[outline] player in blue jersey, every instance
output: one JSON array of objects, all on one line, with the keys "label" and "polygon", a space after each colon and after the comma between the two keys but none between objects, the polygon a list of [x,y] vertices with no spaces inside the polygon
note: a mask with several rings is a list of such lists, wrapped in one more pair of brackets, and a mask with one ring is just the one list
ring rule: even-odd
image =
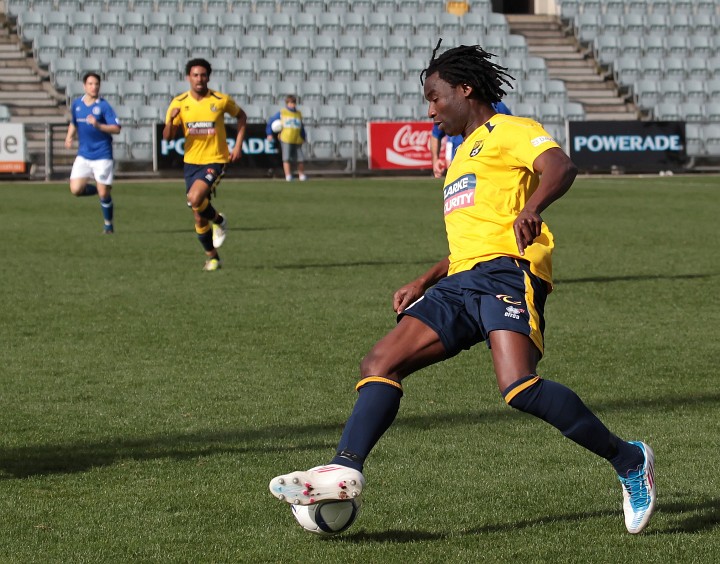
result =
[{"label": "player in blue jersey", "polygon": [[[462,135],[464,140],[450,166],[443,188],[445,228],[450,252],[419,277],[398,289],[393,296],[393,308],[398,314],[397,325],[381,338],[361,361],[356,403],[341,435],[334,457],[325,465],[274,477],[268,486],[277,499],[306,506],[326,499],[346,499],[362,495],[365,485],[364,466],[369,453],[392,424],[400,408],[404,379],[420,369],[450,358],[484,341],[489,346],[498,388],[508,406],[541,419],[556,428],[565,437],[610,463],[620,479],[626,528],[631,533],[639,533],[646,527],[656,504],[653,449],[641,441],[626,441],[614,435],[569,387],[539,375],[537,368],[544,352],[545,302],[552,289],[552,264],[553,236],[540,214],[570,189],[578,170],[543,126],[532,119],[498,114],[492,106],[505,95],[504,88],[512,77],[490,60],[491,55],[478,46],[460,46],[438,55],[439,43],[427,68],[421,73],[429,116],[448,135]],[[477,485],[451,463],[437,479],[455,484],[458,493],[470,498],[478,493]],[[411,489],[428,480],[422,474],[422,452],[406,463],[417,469],[418,479],[401,487],[406,498],[416,495]],[[532,492],[533,477],[528,475],[526,487]],[[275,390],[288,395],[302,391]]]},{"label": "player in blue jersey", "polygon": [[[114,233],[113,220],[113,204],[111,192],[114,175],[114,168],[112,144],[112,135],[117,134],[121,131],[121,126],[115,112],[107,101],[100,97],[101,80],[99,75],[90,71],[83,78],[85,94],[71,103],[71,122],[68,127],[65,143],[66,148],[71,148],[76,134],[78,138],[78,153],[73,165],[70,177],[70,191],[76,196],[89,196],[97,194],[100,200],[104,223],[103,233],[110,234]],[[94,180],[95,184],[89,183]]]},{"label": "player in blue jersey", "polygon": [[[458,148],[463,142],[463,135],[448,136],[447,137],[437,124],[433,124],[430,143],[433,171],[434,178],[440,178],[445,174]],[[501,101],[491,105],[497,113],[508,115],[512,115],[512,113],[506,104]],[[441,142],[444,137],[446,137],[446,152],[441,155]]]}]

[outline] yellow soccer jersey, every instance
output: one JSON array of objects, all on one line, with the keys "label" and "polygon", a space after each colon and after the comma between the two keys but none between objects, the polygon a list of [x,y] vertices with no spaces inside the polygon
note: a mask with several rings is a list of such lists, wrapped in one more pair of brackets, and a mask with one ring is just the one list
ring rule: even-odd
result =
[{"label": "yellow soccer jersey", "polygon": [[444,189],[444,214],[450,253],[449,275],[471,269],[475,264],[502,256],[521,258],[530,261],[532,272],[552,284],[551,253],[554,245],[552,235],[544,222],[541,235],[526,249],[524,257],[519,255],[513,227],[514,221],[539,184],[539,176],[533,170],[533,162],[543,152],[558,145],[540,124],[530,119],[498,114],[469,135],[458,149],[447,173]]},{"label": "yellow soccer jersey", "polygon": [[282,129],[279,135],[279,140],[285,143],[301,145],[304,141],[302,135],[303,125],[301,112],[297,110],[293,112],[286,108],[282,108],[280,111],[280,118],[282,122]]},{"label": "yellow soccer jersey", "polygon": [[209,89],[207,96],[197,101],[188,91],[174,98],[169,107],[166,114],[166,124],[170,119],[170,114],[173,108],[180,108],[180,113],[173,122],[175,126],[182,124],[185,137],[185,151],[184,162],[191,164],[229,163],[229,153],[224,122],[224,113],[236,117],[241,109],[230,96]]}]

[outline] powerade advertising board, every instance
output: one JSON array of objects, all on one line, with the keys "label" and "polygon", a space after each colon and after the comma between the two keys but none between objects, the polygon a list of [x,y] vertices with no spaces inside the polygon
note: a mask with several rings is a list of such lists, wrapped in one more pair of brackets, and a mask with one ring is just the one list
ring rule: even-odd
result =
[{"label": "powerade advertising board", "polygon": [[586,172],[623,172],[638,173],[643,172],[654,173],[667,170],[682,170],[687,158],[686,147],[685,122],[599,121],[570,121],[568,125],[570,157],[580,170]]},{"label": "powerade advertising board", "polygon": [[[267,140],[264,124],[247,124],[243,146],[242,156],[239,162],[230,163],[226,170],[226,176],[230,176],[262,171],[264,173],[271,169],[282,168],[279,143],[275,140]],[[181,127],[176,140],[164,141],[162,137],[163,124],[157,124],[157,131],[158,146],[156,148],[158,159],[158,169],[163,170],[176,169],[182,172],[184,152],[184,140]],[[235,125],[226,124],[228,145],[231,151],[238,133]]]}]

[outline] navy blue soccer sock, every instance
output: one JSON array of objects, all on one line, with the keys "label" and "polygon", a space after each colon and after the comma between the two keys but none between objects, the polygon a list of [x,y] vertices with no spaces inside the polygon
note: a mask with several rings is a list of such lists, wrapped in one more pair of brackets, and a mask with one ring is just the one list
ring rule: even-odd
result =
[{"label": "navy blue soccer sock", "polygon": [[100,198],[100,202],[104,220],[106,225],[112,225],[113,221],[113,204],[112,197],[108,195],[106,198]]},{"label": "navy blue soccer sock", "polygon": [[630,470],[643,463],[643,455],[638,447],[620,439],[611,433],[603,423],[595,416],[572,390],[556,382],[541,379],[538,375],[531,375],[517,381],[502,392],[506,402],[512,407],[540,418],[557,428],[563,435],[592,452],[608,460],[619,474],[624,476]]},{"label": "navy blue soccer sock", "polygon": [[217,217],[218,213],[212,205],[209,199],[205,199],[198,208],[191,208],[199,215],[205,219],[212,221]]},{"label": "navy blue soccer sock", "polygon": [[214,247],[212,237],[212,229],[210,224],[203,227],[195,227],[198,239],[203,248],[206,252],[210,252],[214,250]]},{"label": "navy blue soccer sock", "polygon": [[338,464],[350,467],[362,472],[365,459],[371,450],[393,422],[398,412],[403,391],[400,383],[381,377],[368,377],[360,381],[356,388],[359,394],[350,417],[347,421],[338,445],[336,456],[332,459],[331,464]]},{"label": "navy blue soccer sock", "polygon": [[90,196],[95,195],[98,193],[96,185],[87,183],[89,184],[85,185],[83,193],[79,195],[81,196]]}]

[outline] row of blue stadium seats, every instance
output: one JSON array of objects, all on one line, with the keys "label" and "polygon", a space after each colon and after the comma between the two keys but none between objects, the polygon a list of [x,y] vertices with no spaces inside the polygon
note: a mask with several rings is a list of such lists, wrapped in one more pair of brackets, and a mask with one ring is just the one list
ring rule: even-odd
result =
[{"label": "row of blue stadium seats", "polygon": [[720,14],[720,6],[716,0],[557,0],[562,18],[569,21],[579,14],[643,15],[705,15]]},{"label": "row of blue stadium seats", "polygon": [[310,35],[325,34],[352,34],[363,36],[368,34],[395,35],[436,34],[440,32],[453,35],[468,33],[484,35],[496,33],[507,34],[509,29],[506,18],[501,14],[491,13],[487,14],[471,13],[461,17],[446,13],[400,13],[394,14],[374,13],[366,14],[304,13],[291,15],[284,13],[270,14],[212,14],[156,13],[144,14],[132,12],[120,13],[105,12],[97,14],[82,12],[75,13],[55,12],[21,12],[16,21],[23,39],[31,40],[40,35],[86,35],[93,34],[154,35],[162,36],[172,34],[190,36],[209,34]]},{"label": "row of blue stadium seats", "polygon": [[[219,14],[240,13],[261,13],[265,14],[280,13],[365,13],[430,12],[437,13],[445,10],[446,4],[444,0],[6,0],[8,12],[15,17],[22,12],[50,12],[54,11],[100,13],[104,12],[171,13],[183,13],[197,15],[205,13]],[[486,13],[491,11],[491,0],[473,0],[470,4],[473,12]]]},{"label": "row of blue stadium seats", "polygon": [[[408,37],[398,36],[360,38],[355,36],[272,36],[263,38],[255,36],[204,35],[191,39],[175,35],[164,36],[146,35],[134,37],[119,35],[62,36],[42,35],[33,40],[33,53],[40,64],[48,65],[55,59],[64,57],[75,58],[91,57],[104,58],[173,58],[183,62],[191,57],[202,56],[208,59],[269,58],[275,59],[298,58],[302,59],[319,58],[372,58],[376,59],[417,57],[425,53],[429,59],[436,42],[435,38],[425,35]],[[525,57],[529,53],[525,36],[517,35],[487,37],[483,42],[483,46],[498,57],[512,56]],[[459,43],[478,42],[475,37],[460,36]]]}]

